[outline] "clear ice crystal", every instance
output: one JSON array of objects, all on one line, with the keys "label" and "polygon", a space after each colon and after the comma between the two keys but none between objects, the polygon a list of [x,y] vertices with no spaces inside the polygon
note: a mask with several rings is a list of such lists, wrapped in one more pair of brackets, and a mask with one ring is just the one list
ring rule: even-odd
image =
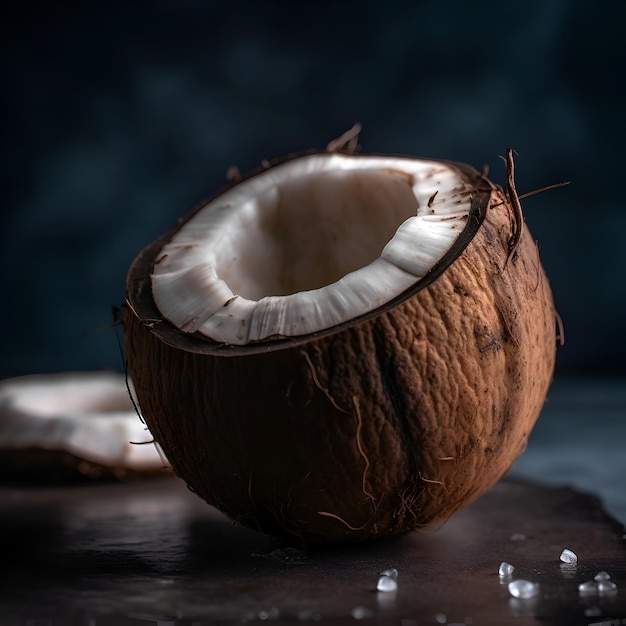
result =
[{"label": "clear ice crystal", "polygon": [[577,563],[577,555],[572,551],[568,549],[564,549],[560,555],[560,559],[563,563],[567,563],[571,564],[573,563]]},{"label": "clear ice crystal", "polygon": [[398,570],[395,568],[390,568],[385,570],[380,573],[380,576],[386,576],[395,580],[399,579],[398,578]]},{"label": "clear ice crystal", "polygon": [[297,619],[301,621],[321,621],[321,614],[309,608],[298,610],[297,615]]},{"label": "clear ice crystal", "polygon": [[280,615],[280,611],[277,607],[273,607],[268,610],[262,610],[258,612],[257,617],[260,621],[272,620],[277,619]]},{"label": "clear ice crystal", "polygon": [[578,589],[579,593],[584,595],[597,593],[597,585],[595,581],[586,581],[578,585]]},{"label": "clear ice crystal", "polygon": [[617,590],[617,584],[612,581],[608,580],[604,580],[597,583],[598,594],[603,594],[612,593]]},{"label": "clear ice crystal", "polygon": [[598,582],[610,580],[610,575],[605,571],[600,571],[602,572],[598,572],[594,577],[594,581]]},{"label": "clear ice crystal", "polygon": [[381,592],[392,592],[397,590],[398,586],[397,581],[389,576],[385,575],[381,575],[378,579],[376,589]]},{"label": "clear ice crystal", "polygon": [[519,579],[509,583],[508,588],[509,592],[514,598],[525,599],[533,598],[539,595],[539,584],[531,581]]},{"label": "clear ice crystal", "polygon": [[365,619],[373,616],[373,611],[366,607],[362,606],[357,606],[352,609],[351,614],[352,617],[357,620]]},{"label": "clear ice crystal", "polygon": [[500,577],[505,577],[510,576],[512,575],[514,570],[514,566],[506,562],[502,562],[499,567],[499,572],[498,572]]},{"label": "clear ice crystal", "polygon": [[[585,595],[597,594],[601,595],[614,593],[617,589],[617,584],[607,578],[601,577],[599,580],[597,574],[594,581],[589,581],[579,584],[578,589],[580,594]],[[599,573],[607,576],[609,575],[604,572]]]}]

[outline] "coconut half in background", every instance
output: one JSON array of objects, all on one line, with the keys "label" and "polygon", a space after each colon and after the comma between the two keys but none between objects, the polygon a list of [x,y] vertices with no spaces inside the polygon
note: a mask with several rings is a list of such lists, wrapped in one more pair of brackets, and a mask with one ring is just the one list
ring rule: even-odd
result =
[{"label": "coconut half in background", "polygon": [[336,150],[293,157],[263,168],[195,209],[139,255],[128,272],[125,326],[128,366],[144,419],[177,473],[202,498],[242,524],[272,536],[299,542],[369,540],[423,528],[445,519],[489,489],[506,472],[523,449],[542,406],[553,375],[557,330],[552,294],[534,242],[522,218],[514,185],[511,152],[507,192],[466,164]]},{"label": "coconut half in background", "polygon": [[123,375],[110,371],[95,371],[29,375],[0,380],[0,477],[12,480],[25,478],[38,481],[67,480],[81,475],[90,478],[112,477],[126,479],[162,473],[169,464],[154,442],[151,434],[138,416]]}]

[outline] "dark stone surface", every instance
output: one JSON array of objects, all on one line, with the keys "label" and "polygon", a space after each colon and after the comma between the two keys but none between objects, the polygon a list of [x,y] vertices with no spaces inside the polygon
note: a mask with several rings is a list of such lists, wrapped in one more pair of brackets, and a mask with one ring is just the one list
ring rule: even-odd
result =
[{"label": "dark stone surface", "polygon": [[[426,624],[586,624],[626,618],[626,553],[622,525],[607,515],[596,498],[569,489],[505,480],[434,533],[417,534],[367,545],[297,550],[280,546],[249,530],[235,526],[188,491],[179,480],[169,477],[157,480],[50,487],[3,486],[0,491],[0,529],[3,579],[0,600],[0,623],[13,626],[27,623],[136,626],[143,624],[188,626],[258,621],[342,623],[363,615],[364,623],[386,623],[407,626]],[[514,577],[540,582],[540,597],[526,601],[513,599],[497,573],[502,560],[515,565]],[[613,595],[581,597],[576,587],[605,569],[619,588]],[[392,566],[399,570],[397,593],[376,592],[378,573]],[[565,547],[578,554],[578,566],[564,566],[558,558]]]}]

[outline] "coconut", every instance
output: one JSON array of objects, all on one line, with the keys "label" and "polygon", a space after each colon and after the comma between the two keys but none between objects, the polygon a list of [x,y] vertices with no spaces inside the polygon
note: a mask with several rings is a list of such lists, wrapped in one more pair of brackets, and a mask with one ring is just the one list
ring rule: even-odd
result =
[{"label": "coconut", "polygon": [[124,324],[128,366],[143,417],[176,472],[194,492],[236,522],[281,539],[305,542],[370,540],[433,526],[485,492],[506,473],[524,447],[544,402],[553,374],[558,333],[552,295],[535,243],[523,219],[514,185],[512,152],[507,152],[508,178],[505,190],[466,164],[401,156],[364,154],[334,148],[290,157],[265,166],[197,207],[138,255],[128,273]]},{"label": "coconut", "polygon": [[138,418],[129,394],[133,387],[120,373],[109,371],[78,371],[72,372],[33,374],[8,378],[0,381],[0,477],[46,480],[69,479],[85,475],[90,478],[114,477],[124,480],[163,474],[168,464],[153,442],[152,437],[147,428]]}]

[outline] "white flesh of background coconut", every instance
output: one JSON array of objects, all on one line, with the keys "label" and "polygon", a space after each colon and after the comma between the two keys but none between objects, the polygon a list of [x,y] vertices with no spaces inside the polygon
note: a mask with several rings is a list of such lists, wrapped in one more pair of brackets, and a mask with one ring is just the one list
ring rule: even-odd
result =
[{"label": "white flesh of background coconut", "polygon": [[0,449],[15,450],[34,448],[66,451],[81,459],[106,466],[137,471],[155,471],[168,464],[152,442],[151,434],[138,416],[132,402],[123,375],[113,372],[73,372],[32,375],[11,378],[0,381]]}]

